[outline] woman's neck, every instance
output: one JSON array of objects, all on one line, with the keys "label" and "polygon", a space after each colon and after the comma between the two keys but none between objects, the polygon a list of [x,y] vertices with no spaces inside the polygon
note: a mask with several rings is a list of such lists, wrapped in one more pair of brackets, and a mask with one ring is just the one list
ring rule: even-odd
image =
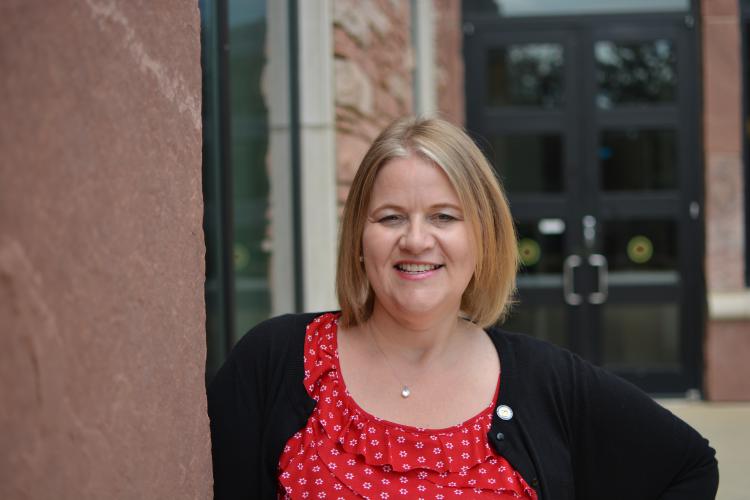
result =
[{"label": "woman's neck", "polygon": [[381,349],[401,362],[416,365],[425,365],[443,357],[448,351],[453,351],[461,336],[468,331],[466,321],[459,318],[458,310],[449,312],[438,316],[432,315],[408,321],[403,321],[376,304],[373,313],[366,323],[362,324],[362,329],[368,334],[373,336],[374,340]]}]

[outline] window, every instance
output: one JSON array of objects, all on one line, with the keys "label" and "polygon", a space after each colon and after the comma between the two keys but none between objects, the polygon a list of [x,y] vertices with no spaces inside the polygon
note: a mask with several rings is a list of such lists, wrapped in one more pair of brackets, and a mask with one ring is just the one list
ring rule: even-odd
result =
[{"label": "window", "polygon": [[521,0],[474,0],[462,3],[465,15],[495,15],[501,17],[545,16],[565,15],[612,14],[656,12],[688,12],[690,8],[690,0],[539,0],[535,1]]},{"label": "window", "polygon": [[204,225],[206,248],[206,281],[207,381],[213,376],[234,344],[252,326],[277,312],[295,310],[295,291],[293,254],[291,175],[288,58],[288,40],[277,41],[272,37],[286,37],[287,30],[270,28],[288,25],[287,2],[267,2],[263,0],[201,0],[202,40],[204,147],[203,153]]}]

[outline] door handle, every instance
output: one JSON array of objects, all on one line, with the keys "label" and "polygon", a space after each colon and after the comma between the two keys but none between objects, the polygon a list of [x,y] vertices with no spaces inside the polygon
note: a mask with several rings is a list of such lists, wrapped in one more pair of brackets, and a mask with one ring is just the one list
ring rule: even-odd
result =
[{"label": "door handle", "polygon": [[597,291],[593,292],[588,295],[588,299],[589,303],[597,305],[602,304],[607,300],[608,292],[608,261],[602,254],[593,254],[588,257],[588,264],[597,270],[597,280],[598,282]]},{"label": "door handle", "polygon": [[570,305],[579,305],[582,301],[582,296],[574,291],[574,269],[581,266],[581,258],[577,255],[569,255],[565,260],[563,266],[563,292],[566,303]]}]

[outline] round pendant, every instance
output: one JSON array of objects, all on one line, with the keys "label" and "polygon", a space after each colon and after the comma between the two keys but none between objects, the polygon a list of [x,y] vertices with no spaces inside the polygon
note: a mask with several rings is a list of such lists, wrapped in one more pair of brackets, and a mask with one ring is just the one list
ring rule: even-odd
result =
[{"label": "round pendant", "polygon": [[403,386],[401,393],[401,396],[404,398],[408,398],[410,395],[410,388],[409,390],[408,386]]}]

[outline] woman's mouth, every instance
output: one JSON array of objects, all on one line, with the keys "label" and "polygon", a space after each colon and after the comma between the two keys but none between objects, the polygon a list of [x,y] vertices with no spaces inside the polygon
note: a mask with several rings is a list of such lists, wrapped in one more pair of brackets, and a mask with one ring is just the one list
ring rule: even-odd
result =
[{"label": "woman's mouth", "polygon": [[435,264],[425,264],[403,263],[399,263],[394,266],[394,268],[402,272],[416,275],[421,273],[425,273],[431,271],[444,267],[443,265]]}]

